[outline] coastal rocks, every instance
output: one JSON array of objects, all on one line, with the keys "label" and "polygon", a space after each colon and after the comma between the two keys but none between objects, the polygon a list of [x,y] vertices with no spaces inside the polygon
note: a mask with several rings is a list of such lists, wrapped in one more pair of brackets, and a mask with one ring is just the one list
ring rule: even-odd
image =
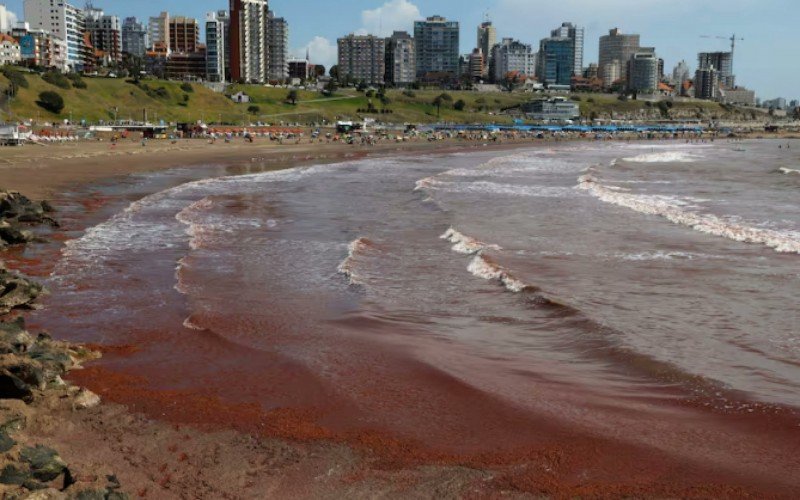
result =
[{"label": "coastal rocks", "polygon": [[43,224],[47,224],[54,227],[58,227],[58,222],[49,215],[55,210],[48,202],[35,202],[17,192],[0,191],[0,248],[12,245],[26,244],[34,240],[36,236],[29,230],[24,228]]},{"label": "coastal rocks", "polygon": [[79,409],[87,409],[95,407],[99,405],[101,401],[100,397],[94,393],[86,389],[81,389],[75,397],[73,403],[74,408]]},{"label": "coastal rocks", "polygon": [[0,316],[7,314],[15,309],[30,309],[35,308],[34,302],[44,293],[44,288],[39,284],[19,276],[4,269],[0,263]]}]

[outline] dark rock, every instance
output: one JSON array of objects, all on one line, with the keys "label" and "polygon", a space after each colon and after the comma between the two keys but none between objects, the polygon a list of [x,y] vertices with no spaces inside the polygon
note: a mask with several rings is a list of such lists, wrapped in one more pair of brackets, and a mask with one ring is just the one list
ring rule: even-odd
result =
[{"label": "dark rock", "polygon": [[37,283],[23,278],[7,271],[0,270],[0,315],[7,314],[12,310],[18,308],[32,308],[35,301],[44,291],[43,287]]},{"label": "dark rock", "polygon": [[114,491],[112,491],[106,496],[106,500],[129,500],[130,498],[128,494]]},{"label": "dark rock", "polygon": [[16,445],[16,441],[9,436],[6,432],[0,430],[0,453],[4,453],[9,451]]},{"label": "dark rock", "polygon": [[39,445],[35,447],[24,448],[20,454],[20,459],[29,464],[32,472],[33,477],[41,481],[48,482],[55,479],[67,470],[67,466],[55,450]]},{"label": "dark rock", "polygon": [[76,500],[106,500],[108,493],[106,490],[96,489],[87,489],[81,491],[76,494],[73,494],[72,498]]},{"label": "dark rock", "polygon": [[29,386],[42,390],[45,388],[47,380],[46,381],[44,370],[35,364],[28,362],[20,362],[20,363],[6,367],[6,370]]},{"label": "dark rock", "polygon": [[31,473],[27,470],[18,467],[17,465],[9,464],[0,471],[0,483],[4,484],[21,485],[31,478]]},{"label": "dark rock", "polygon": [[47,489],[49,486],[38,481],[34,479],[29,479],[22,483],[23,487],[31,491]]},{"label": "dark rock", "polygon": [[47,201],[45,200],[41,202],[41,206],[44,212],[47,213],[52,213],[56,211],[55,208]]},{"label": "dark rock", "polygon": [[33,393],[31,387],[14,375],[3,369],[0,373],[0,399],[19,399],[29,403],[33,398]]},{"label": "dark rock", "polygon": [[18,318],[17,320],[5,323],[0,321],[0,352],[5,353],[15,352],[20,353],[27,351],[33,344],[33,340],[25,329],[25,323],[23,318]]}]

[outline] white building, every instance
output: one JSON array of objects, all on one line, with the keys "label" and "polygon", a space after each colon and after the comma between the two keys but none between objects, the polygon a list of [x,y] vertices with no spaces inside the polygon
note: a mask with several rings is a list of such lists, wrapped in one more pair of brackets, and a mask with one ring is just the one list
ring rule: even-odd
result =
[{"label": "white building", "polygon": [[658,90],[659,78],[659,63],[658,59],[654,53],[644,52],[640,52],[633,55],[629,63],[628,88],[634,91],[646,93],[653,93]]},{"label": "white building", "polygon": [[0,4],[0,33],[8,34],[13,27],[13,20],[12,22],[13,15],[9,16],[9,12],[4,4]]},{"label": "white building", "polygon": [[18,41],[12,37],[6,34],[0,34],[0,65],[17,64],[21,61],[21,56],[20,45]]},{"label": "white building", "polygon": [[224,82],[226,74],[226,41],[228,18],[221,16],[228,14],[224,11],[218,12],[211,12],[207,13],[205,26],[206,38],[206,79],[210,82]]},{"label": "white building", "polygon": [[392,36],[386,39],[386,81],[397,86],[407,85],[416,81],[416,64],[415,41],[408,32],[400,31],[395,31]]},{"label": "white building", "polygon": [[494,46],[492,58],[494,69],[494,78],[496,82],[500,82],[510,73],[515,73],[529,77],[535,77],[536,59],[536,55],[531,46],[509,38],[504,38],[501,43]]},{"label": "white building", "polygon": [[82,10],[62,0],[25,0],[24,5],[25,20],[32,30],[42,29],[48,32],[54,37],[64,41],[67,47],[67,65],[74,70],[82,70],[89,56],[84,41],[84,34],[86,27],[84,14]]},{"label": "white building", "polygon": [[683,60],[677,64],[673,70],[672,75],[672,83],[677,85],[681,85],[687,80],[691,79],[691,72],[688,63],[684,60]]}]

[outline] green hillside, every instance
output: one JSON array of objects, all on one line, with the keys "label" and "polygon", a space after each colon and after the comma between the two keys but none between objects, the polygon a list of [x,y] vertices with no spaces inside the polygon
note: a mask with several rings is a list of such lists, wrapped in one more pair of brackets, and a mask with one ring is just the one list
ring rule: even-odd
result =
[{"label": "green hillside", "polygon": [[[198,120],[236,124],[258,122],[274,124],[332,122],[338,119],[360,119],[366,117],[397,123],[427,123],[441,121],[464,123],[508,123],[513,119],[499,113],[504,109],[518,105],[537,96],[520,93],[484,93],[461,91],[448,92],[439,109],[432,102],[444,92],[435,90],[413,91],[388,90],[385,104],[377,97],[351,89],[341,89],[332,97],[325,97],[316,92],[298,91],[296,104],[287,103],[288,90],[254,85],[232,85],[225,92],[229,95],[243,90],[252,99],[249,104],[236,104],[225,95],[214,92],[199,84],[191,84],[191,92],[182,83],[147,79],[137,84],[121,79],[99,78],[83,78],[87,88],[61,88],[45,81],[38,74],[24,74],[29,87],[18,89],[16,96],[0,103],[0,114],[3,120],[13,121],[34,119],[39,122],[65,120],[96,122],[115,118],[141,120],[145,110],[150,121],[193,122]],[[579,103],[582,115],[603,118],[660,118],[661,114],[656,105],[637,100],[621,101],[614,95],[600,94],[581,94],[574,97]],[[671,116],[686,118],[730,117],[732,112],[711,101],[675,102],[670,111]],[[63,97],[65,105],[60,114],[54,114],[35,104],[42,91],[55,91]],[[0,89],[9,88],[9,80],[0,74]],[[366,112],[372,102],[372,112]],[[380,113],[384,108],[392,113]]]}]

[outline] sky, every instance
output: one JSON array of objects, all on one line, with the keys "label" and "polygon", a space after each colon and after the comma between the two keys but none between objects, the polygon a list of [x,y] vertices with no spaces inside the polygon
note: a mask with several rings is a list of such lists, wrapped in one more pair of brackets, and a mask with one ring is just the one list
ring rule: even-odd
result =
[{"label": "sky", "polygon": [[[599,37],[616,26],[626,33],[639,33],[643,46],[653,46],[664,61],[667,73],[681,60],[686,60],[693,70],[697,66],[697,52],[730,50],[730,41],[715,38],[734,35],[745,40],[737,42],[734,65],[738,84],[755,90],[761,99],[784,97],[791,100],[800,97],[800,1],[796,0],[359,0],[271,0],[270,8],[289,22],[291,54],[301,56],[309,48],[313,62],[330,67],[336,60],[336,38],[352,32],[386,35],[395,30],[413,31],[413,21],[436,14],[461,22],[461,50],[468,54],[476,44],[476,26],[488,16],[497,29],[498,38],[513,37],[538,48],[538,42],[563,22],[572,22],[586,28],[584,66],[597,61]],[[135,16],[144,19],[165,9],[174,15],[184,15],[203,19],[206,12],[228,8],[228,0],[93,0],[94,5],[120,17]],[[8,9],[23,18],[22,0],[5,0]],[[85,0],[72,0],[79,5]]]}]

